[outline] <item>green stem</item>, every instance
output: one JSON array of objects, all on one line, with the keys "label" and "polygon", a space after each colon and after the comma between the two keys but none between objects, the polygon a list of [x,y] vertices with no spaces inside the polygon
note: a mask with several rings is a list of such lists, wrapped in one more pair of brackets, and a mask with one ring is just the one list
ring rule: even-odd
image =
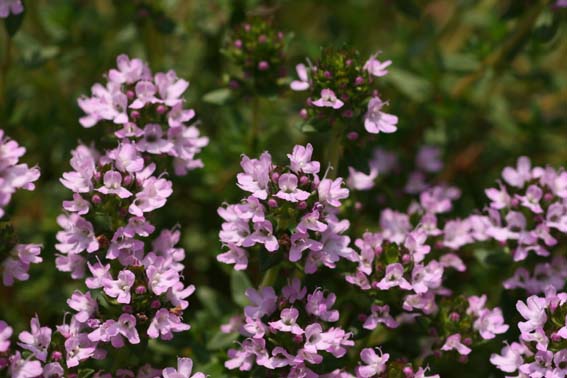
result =
[{"label": "green stem", "polygon": [[10,36],[6,32],[5,50],[1,65],[0,66],[0,109],[5,109],[6,89],[6,84],[11,61],[11,56],[12,40]]},{"label": "green stem", "polygon": [[272,267],[267,270],[264,275],[260,284],[260,287],[264,287],[273,286],[273,285],[276,281],[280,271],[280,268],[281,264]]},{"label": "green stem", "polygon": [[259,126],[259,106],[260,98],[255,95],[252,100],[251,119],[251,127],[249,133],[249,149],[251,153],[255,153],[257,146],[258,142]]},{"label": "green stem", "polygon": [[345,126],[338,122],[331,131],[331,136],[326,152],[326,159],[332,168],[328,173],[329,178],[335,178],[338,174],[340,160],[342,156],[343,152],[343,141]]}]

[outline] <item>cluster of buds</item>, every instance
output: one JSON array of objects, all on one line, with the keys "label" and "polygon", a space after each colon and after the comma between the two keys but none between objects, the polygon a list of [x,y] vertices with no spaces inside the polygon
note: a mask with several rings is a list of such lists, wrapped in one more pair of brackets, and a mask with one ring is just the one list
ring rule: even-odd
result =
[{"label": "cluster of buds", "polygon": [[286,76],[285,60],[286,40],[283,31],[276,31],[271,23],[263,19],[255,17],[235,28],[229,36],[223,52],[234,65],[230,78],[229,84],[232,89],[245,95],[258,94],[271,94],[276,93],[281,89],[280,80]]},{"label": "cluster of buds", "polygon": [[332,269],[340,259],[353,260],[353,251],[349,246],[350,238],[342,234],[349,228],[348,220],[339,220],[337,216],[342,200],[348,198],[349,192],[343,185],[343,179],[319,178],[320,163],[312,160],[313,147],[309,144],[305,146],[297,145],[289,156],[289,166],[279,166],[274,164],[269,153],[265,151],[258,159],[242,158],[241,165],[244,172],[237,175],[238,185],[242,190],[252,193],[239,204],[232,204],[219,208],[218,213],[224,220],[219,236],[228,251],[217,257],[219,261],[235,265],[235,269],[242,270],[247,268],[252,247],[258,246],[270,253],[280,252],[282,258],[296,264],[304,259],[304,271],[309,274],[316,272],[319,266],[323,265]]},{"label": "cluster of buds", "polygon": [[200,136],[199,130],[193,125],[187,127],[187,123],[194,119],[196,113],[191,109],[185,109],[182,97],[189,85],[188,81],[178,78],[173,70],[153,74],[145,63],[139,59],[130,59],[125,55],[120,55],[117,59],[117,68],[108,72],[106,86],[98,83],[92,87],[92,96],[79,98],[79,107],[87,114],[80,119],[81,126],[89,128],[101,123],[114,125],[121,128],[114,128],[114,136],[124,143],[132,144],[137,151],[146,155],[161,155],[173,158],[174,171],[178,175],[184,175],[190,170],[203,167],[202,161],[195,156],[208,144],[208,138]]},{"label": "cluster of buds", "polygon": [[307,377],[315,376],[313,370],[325,365],[325,360],[342,358],[350,347],[354,345],[351,334],[335,325],[340,317],[339,311],[333,308],[336,298],[334,293],[325,293],[319,288],[308,294],[306,287],[302,287],[298,278],[289,281],[278,296],[273,287],[265,287],[258,291],[249,287],[245,293],[252,304],[244,309],[244,321],[233,321],[230,327],[225,327],[224,332],[238,331],[246,338],[237,349],[229,349],[228,354],[229,358],[224,365],[229,369],[238,369],[242,371],[250,371],[256,365],[275,372],[270,376]]},{"label": "cluster of buds", "polygon": [[349,138],[356,139],[361,126],[369,133],[376,134],[381,132],[390,133],[397,131],[398,117],[381,111],[386,103],[380,98],[375,86],[376,78],[387,75],[387,68],[392,61],[381,62],[377,58],[377,54],[373,55],[367,61],[362,60],[358,52],[350,50],[336,50],[328,48],[322,51],[320,59],[312,65],[298,64],[296,68],[299,79],[291,82],[291,89],[297,91],[308,91],[309,95],[306,101],[306,107],[300,111],[300,115],[318,130],[326,130],[329,126],[339,122],[346,125]]},{"label": "cluster of buds", "polygon": [[520,332],[519,340],[515,341],[503,348],[500,355],[494,353],[489,360],[502,372],[513,374],[517,377],[543,377],[558,378],[567,376],[567,293],[557,293],[552,287],[548,287],[544,296],[531,296],[525,301],[518,301],[516,307],[523,319],[517,324]]}]

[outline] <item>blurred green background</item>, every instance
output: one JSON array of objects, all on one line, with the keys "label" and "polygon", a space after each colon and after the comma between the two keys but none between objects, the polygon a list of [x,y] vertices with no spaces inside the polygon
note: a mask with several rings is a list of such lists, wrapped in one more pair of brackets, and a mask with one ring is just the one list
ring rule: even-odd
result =
[{"label": "blurred green background", "polygon": [[[233,96],[225,101],[213,101],[205,94],[227,86],[228,61],[220,52],[229,31],[248,17],[257,15],[272,20],[273,26],[291,36],[286,56],[289,76],[296,77],[294,66],[309,57],[316,60],[322,46],[353,47],[366,56],[381,50],[381,58],[394,61],[389,75],[381,81],[380,92],[390,103],[388,111],[400,117],[397,134],[367,138],[364,149],[346,147],[346,158],[363,170],[374,146],[386,147],[410,162],[423,143],[440,146],[446,166],[437,179],[455,184],[465,191],[457,211],[464,213],[483,206],[483,189],[492,184],[506,164],[514,164],[517,157],[526,154],[539,164],[565,165],[567,158],[567,9],[556,9],[550,1],[520,0],[438,0],[426,1],[318,0],[274,1],[234,0],[24,0],[26,11],[19,29],[12,38],[3,29],[0,33],[0,127],[29,150],[24,162],[40,165],[42,173],[36,192],[16,194],[9,210],[22,241],[44,243],[45,263],[32,269],[32,281],[8,289],[0,287],[0,319],[6,319],[18,329],[26,328],[27,318],[37,312],[43,321],[52,324],[60,322],[66,309],[65,299],[77,284],[54,270],[54,242],[61,201],[71,196],[57,180],[69,167],[70,150],[79,142],[94,143],[103,135],[103,128],[84,129],[77,123],[81,113],[76,102],[114,64],[118,53],[146,59],[154,72],[172,69],[191,82],[187,95],[188,105],[197,111],[201,132],[212,140],[201,156],[206,168],[174,180],[175,195],[159,213],[158,224],[164,228],[180,224],[188,255],[186,280],[197,285],[197,294],[185,316],[194,329],[165,347],[156,347],[156,361],[181,353],[190,354],[213,377],[223,376],[215,352],[233,341],[217,334],[218,326],[236,312],[243,296],[230,293],[240,289],[231,268],[215,262],[220,249],[217,235],[220,222],[215,210],[223,201],[234,202],[242,196],[234,184],[241,153],[256,154],[268,148],[276,160],[282,160],[296,142],[321,141],[321,136],[302,134],[297,126],[304,96],[282,89],[280,96],[258,98],[259,144],[252,149],[247,141],[254,98]],[[354,238],[370,225],[351,230]],[[477,290],[490,291],[491,280]],[[366,216],[377,224],[378,212]]]}]

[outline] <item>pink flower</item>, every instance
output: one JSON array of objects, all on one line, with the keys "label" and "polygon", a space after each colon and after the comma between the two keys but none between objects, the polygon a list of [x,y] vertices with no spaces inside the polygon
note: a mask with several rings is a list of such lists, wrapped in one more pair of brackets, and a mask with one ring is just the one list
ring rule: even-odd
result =
[{"label": "pink flower", "polygon": [[74,316],[77,321],[84,323],[98,310],[98,303],[91,295],[91,291],[84,294],[76,289],[72,295],[67,301],[68,306],[78,312]]},{"label": "pink flower", "polygon": [[164,206],[168,197],[173,193],[171,181],[161,178],[157,178],[152,176],[145,180],[142,185],[142,190],[136,194],[136,198],[130,206],[128,211],[132,214],[136,216],[142,217],[144,212],[150,212]]},{"label": "pink flower", "polygon": [[461,335],[457,333],[447,337],[445,344],[441,347],[441,350],[445,351],[456,350],[460,355],[464,355],[465,356],[471,353],[471,349],[465,345],[461,343]]},{"label": "pink flower", "polygon": [[387,353],[383,354],[379,348],[375,348],[381,353],[378,355],[373,348],[365,348],[360,352],[360,357],[362,361],[365,365],[357,366],[357,378],[368,378],[378,376],[383,373],[386,369],[386,364],[389,359],[389,354]]},{"label": "pink flower", "polygon": [[504,323],[504,319],[500,308],[495,308],[491,310],[486,309],[481,312],[479,318],[474,322],[473,326],[480,334],[483,339],[487,340],[492,339],[498,334],[504,333],[508,330],[509,326]]},{"label": "pink flower", "polygon": [[113,69],[110,70],[108,75],[110,80],[114,82],[122,84],[123,83],[130,84],[134,83],[142,78],[144,74],[148,69],[145,65],[142,60],[138,59],[130,59],[127,55],[123,54],[118,56],[116,60],[118,69],[119,70]]},{"label": "pink flower", "polygon": [[155,81],[158,91],[159,95],[163,101],[165,105],[172,107],[182,102],[182,99],[180,98],[189,86],[189,82],[178,78],[175,71],[171,70],[166,73],[157,73],[155,76]]},{"label": "pink flower", "polygon": [[388,73],[387,67],[391,65],[393,61],[389,60],[381,62],[376,58],[379,53],[376,53],[369,58],[364,65],[363,69],[367,71],[372,75],[377,77],[381,77],[387,75]]},{"label": "pink flower", "polygon": [[275,195],[277,197],[283,199],[287,201],[292,202],[304,201],[309,197],[310,193],[306,191],[302,190],[298,188],[298,179],[296,175],[289,173],[285,173],[280,176],[278,181],[278,185],[280,189]]},{"label": "pink flower", "polygon": [[394,263],[390,264],[386,267],[385,275],[383,279],[375,285],[375,286],[381,290],[388,290],[393,287],[397,286],[405,290],[412,290],[412,285],[403,277],[404,269],[402,265],[398,263]]},{"label": "pink flower", "polygon": [[86,334],[80,334],[71,336],[65,341],[65,348],[67,353],[66,358],[67,367],[71,368],[79,365],[80,361],[91,358],[94,354],[96,349],[96,344],[89,339]]},{"label": "pink flower", "polygon": [[320,163],[316,161],[312,161],[313,148],[311,144],[308,143],[306,146],[298,145],[294,146],[291,154],[286,154],[290,161],[290,169],[296,173],[300,173],[317,174],[320,169]]},{"label": "pink flower", "polygon": [[57,223],[64,229],[56,234],[56,238],[60,242],[56,245],[56,249],[61,252],[67,254],[78,254],[84,251],[91,253],[97,251],[99,248],[99,244],[94,234],[94,230],[93,226],[90,222],[76,214],[70,214],[69,216],[61,215],[57,218]]},{"label": "pink flower", "polygon": [[336,295],[333,293],[329,293],[329,295],[325,298],[323,291],[318,289],[311,294],[307,296],[307,302],[305,306],[305,310],[310,314],[318,317],[322,320],[329,322],[334,322],[338,321],[339,317],[339,311],[331,309],[334,304],[336,300]]},{"label": "pink flower", "polygon": [[131,296],[130,291],[135,281],[135,275],[129,270],[123,270],[118,273],[118,280],[106,280],[104,287],[104,292],[109,296],[116,299],[118,303],[129,304],[131,300]]},{"label": "pink flower", "polygon": [[283,297],[290,303],[292,304],[296,301],[302,300],[305,296],[307,292],[307,288],[301,286],[301,281],[297,278],[293,278],[282,290]]},{"label": "pink flower", "polygon": [[536,296],[530,296],[525,303],[521,301],[517,301],[516,308],[526,321],[518,323],[518,326],[522,333],[526,333],[531,332],[541,327],[546,323],[547,319],[546,311],[547,307],[547,299]]},{"label": "pink flower", "polygon": [[166,340],[170,340],[173,336],[172,332],[180,332],[185,331],[190,329],[190,325],[186,324],[181,321],[180,317],[172,313],[168,309],[162,308],[157,311],[148,328],[147,333],[150,338],[158,338],[161,334],[161,339]]},{"label": "pink flower", "polygon": [[282,332],[290,332],[295,335],[300,335],[304,333],[303,329],[297,324],[297,320],[299,316],[299,311],[294,308],[286,308],[281,311],[280,319],[274,322],[270,322],[269,325],[273,328]]},{"label": "pink flower", "polygon": [[344,183],[342,178],[338,178],[334,180],[328,179],[324,179],[319,183],[318,190],[319,200],[324,203],[326,203],[333,207],[340,207],[340,200],[348,198],[349,194],[349,190],[341,185]]},{"label": "pink flower", "polygon": [[517,165],[516,169],[509,167],[504,168],[502,172],[502,176],[507,183],[512,186],[520,188],[523,187],[526,182],[532,180],[531,167],[531,163],[528,157],[523,156],[518,159]]},{"label": "pink flower", "polygon": [[322,89],[321,94],[321,98],[317,99],[318,100],[313,101],[313,105],[320,107],[330,107],[334,109],[339,109],[344,106],[344,102],[337,98],[334,92],[330,89],[326,88],[327,89]]},{"label": "pink flower", "polygon": [[106,194],[114,194],[123,199],[132,196],[132,193],[123,187],[122,186],[122,175],[116,171],[111,170],[104,173],[103,184],[105,185],[95,190],[101,193]]},{"label": "pink flower", "polygon": [[398,328],[399,324],[390,314],[390,309],[388,305],[378,306],[380,305],[372,305],[371,310],[371,314],[366,320],[363,325],[363,328],[371,330],[375,329],[379,324],[383,324],[389,328]]},{"label": "pink flower", "polygon": [[374,166],[372,166],[368,175],[363,172],[355,170],[353,167],[349,167],[349,177],[347,181],[347,184],[350,188],[361,191],[366,191],[371,189],[374,187],[376,178],[378,177],[378,169]]},{"label": "pink flower", "polygon": [[48,327],[41,327],[37,315],[31,319],[30,324],[31,332],[24,331],[19,334],[19,338],[20,342],[17,344],[21,347],[32,352],[35,358],[45,363],[47,356],[47,352],[51,342],[52,330]]},{"label": "pink flower", "polygon": [[245,314],[250,318],[255,319],[259,319],[266,315],[271,315],[276,309],[277,297],[273,288],[271,287],[265,287],[258,291],[252,288],[248,288],[245,292],[245,295],[249,300],[253,304],[245,307]]},{"label": "pink flower", "polygon": [[135,88],[135,93],[137,97],[134,101],[129,107],[133,109],[139,109],[143,108],[146,104],[151,103],[157,102],[157,98],[155,97],[156,91],[157,93],[156,87],[151,81],[141,80],[136,83]]},{"label": "pink flower", "polygon": [[299,79],[300,80],[295,80],[291,82],[290,86],[292,90],[297,91],[303,91],[309,88],[310,87],[308,75],[307,68],[304,64],[299,64],[297,65],[296,66],[296,71],[298,75]]},{"label": "pink flower", "polygon": [[273,234],[273,228],[272,224],[268,221],[262,221],[254,224],[254,232],[244,239],[241,246],[248,247],[252,246],[258,243],[263,244],[268,251],[271,252],[278,250],[279,246],[277,238]]},{"label": "pink flower", "polygon": [[3,352],[9,351],[8,350],[10,346],[10,339],[12,335],[13,331],[13,329],[4,321],[0,320],[0,353],[5,353]]},{"label": "pink flower", "polygon": [[9,14],[16,15],[22,13],[24,9],[23,5],[22,0],[0,0],[0,18],[6,18],[11,15]]},{"label": "pink flower", "polygon": [[543,192],[541,188],[535,185],[531,185],[527,188],[525,196],[518,196],[521,202],[522,206],[523,206],[529,209],[534,213],[539,214],[544,211],[539,203],[543,196]]},{"label": "pink flower", "polygon": [[205,378],[206,376],[202,373],[198,372],[191,375],[193,367],[193,361],[189,358],[177,358],[177,369],[171,368],[165,368],[162,372],[164,378]]},{"label": "pink flower", "polygon": [[217,255],[217,261],[227,264],[234,264],[234,270],[245,270],[248,265],[248,254],[246,250],[233,244],[228,244],[229,249],[227,252]]},{"label": "pink flower", "polygon": [[42,375],[43,369],[39,361],[31,361],[27,359],[23,359],[19,351],[17,351],[14,355],[10,356],[9,360],[10,364],[8,369],[9,371],[10,377],[19,378],[34,378]]},{"label": "pink flower", "polygon": [[501,355],[496,354],[492,354],[490,358],[490,362],[494,365],[500,370],[507,373],[512,373],[518,370],[519,368],[524,362],[523,356],[530,353],[528,349],[523,345],[514,341],[512,344],[508,345],[501,350]]},{"label": "pink flower", "polygon": [[394,133],[397,129],[396,125],[398,122],[398,117],[381,111],[381,110],[385,103],[379,97],[374,97],[369,101],[367,113],[365,115],[364,125],[367,132],[374,134],[377,134],[381,132],[388,133]]},{"label": "pink flower", "polygon": [[237,174],[238,185],[241,189],[252,193],[256,197],[260,199],[267,199],[267,194],[268,184],[270,181],[270,173],[272,166],[272,160],[270,155],[268,152],[264,152],[260,157],[260,159],[251,159],[246,156],[243,156],[241,162],[241,166],[245,172]]}]

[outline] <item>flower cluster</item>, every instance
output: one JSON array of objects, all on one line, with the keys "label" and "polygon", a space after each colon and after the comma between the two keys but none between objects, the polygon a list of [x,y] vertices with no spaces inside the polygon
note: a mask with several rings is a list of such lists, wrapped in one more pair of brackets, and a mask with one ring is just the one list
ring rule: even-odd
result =
[{"label": "flower cluster", "polygon": [[224,365],[229,369],[238,369],[242,371],[249,371],[256,365],[271,370],[276,370],[280,376],[296,377],[305,376],[316,376],[312,370],[314,366],[323,364],[326,359],[333,358],[340,359],[345,355],[348,349],[354,345],[351,334],[335,325],[340,316],[339,311],[333,308],[336,298],[335,294],[317,289],[308,294],[306,288],[301,286],[300,280],[296,278],[289,281],[278,296],[272,287],[265,287],[260,290],[249,288],[245,293],[252,304],[244,309],[244,320],[237,330],[246,338],[237,349],[229,349],[229,358]]},{"label": "flower cluster", "polygon": [[[18,378],[60,378],[81,376],[70,371],[68,367],[77,365],[80,360],[84,359],[86,355],[91,355],[98,360],[106,358],[106,353],[89,344],[86,338],[79,340],[71,339],[66,335],[73,330],[67,325],[58,326],[56,330],[41,325],[37,316],[30,320],[30,330],[19,332],[17,347],[10,342],[13,335],[13,329],[4,321],[0,319],[0,372],[6,368],[9,377]],[[118,369],[115,375],[99,370],[94,373],[94,377],[101,378],[132,378],[136,377],[145,378],[206,378],[204,374],[199,372],[192,374],[193,361],[189,358],[178,358],[177,368],[169,367],[162,370],[156,369],[147,364],[138,369],[137,373],[128,369]],[[122,325],[114,327],[118,330],[117,344],[122,336],[120,332],[125,332]],[[61,351],[65,348],[72,348],[72,352],[66,354]],[[60,339],[66,339],[62,347]]]},{"label": "flower cluster", "polygon": [[0,0],[0,18],[6,18],[10,16],[11,15],[16,15],[21,14],[24,10],[22,0]]},{"label": "flower cluster", "polygon": [[89,128],[103,122],[120,126],[113,134],[123,143],[129,143],[140,153],[152,155],[165,155],[173,158],[174,171],[178,175],[184,175],[190,170],[202,167],[202,161],[195,157],[208,142],[208,138],[200,136],[199,130],[194,125],[186,126],[196,115],[192,109],[184,109],[183,94],[189,86],[188,82],[179,78],[173,70],[152,74],[148,66],[140,59],[130,59],[124,54],[117,57],[117,68],[108,72],[106,86],[98,83],[91,88],[92,96],[79,98],[78,104],[86,114],[79,120],[82,126]]},{"label": "flower cluster", "polygon": [[[4,135],[4,131],[0,128],[0,219],[5,215],[5,209],[14,194],[18,189],[35,190],[34,182],[40,177],[40,170],[36,167],[30,168],[26,163],[19,163],[19,159],[25,154],[26,149]],[[19,244],[11,225],[5,223],[0,230],[0,260],[2,276],[2,281],[5,286],[12,286],[15,280],[22,281],[28,280],[30,265],[42,262],[41,253],[41,245],[35,244]]]},{"label": "flower cluster", "polygon": [[236,27],[228,37],[223,52],[234,65],[230,80],[230,87],[234,90],[247,94],[263,93],[268,94],[277,92],[280,86],[279,79],[286,76],[285,61],[286,39],[285,34],[281,31],[277,31],[270,22],[259,17],[255,17]]},{"label": "flower cluster", "polygon": [[516,307],[522,318],[518,325],[521,334],[518,341],[513,342],[502,349],[501,354],[493,354],[490,359],[491,363],[504,373],[514,374],[515,377],[549,377],[558,378],[567,376],[567,293],[558,293],[551,287],[546,290],[545,296],[532,295],[525,301],[518,301]]},{"label": "flower cluster", "polygon": [[242,158],[241,165],[244,172],[237,174],[238,187],[247,192],[252,193],[239,204],[232,204],[221,207],[218,211],[224,221],[219,236],[228,251],[216,257],[221,262],[235,265],[235,269],[242,270],[247,268],[252,247],[259,246],[271,253],[279,251],[290,262],[295,263],[305,258],[305,272],[309,274],[315,272],[321,264],[332,269],[340,259],[353,259],[353,251],[349,246],[350,238],[342,234],[349,228],[349,221],[339,220],[337,216],[341,201],[348,198],[349,192],[343,185],[343,179],[319,178],[320,163],[312,160],[313,147],[309,144],[305,146],[297,145],[289,156],[289,166],[278,166],[273,163],[269,152],[264,152],[259,159]]},{"label": "flower cluster", "polygon": [[26,150],[15,141],[10,139],[4,134],[4,130],[0,129],[0,218],[4,217],[4,209],[10,201],[13,194],[19,189],[34,190],[35,187],[34,182],[40,177],[40,170],[36,167],[30,168],[26,163],[19,163],[19,159],[25,154]]},{"label": "flower cluster", "polygon": [[[172,182],[156,172],[158,165],[143,153],[170,155],[168,139],[150,139],[147,126],[142,139],[136,140],[137,126],[125,119],[124,129],[117,132],[119,139],[117,145],[101,153],[94,148],[80,145],[72,152],[71,165],[73,171],[64,173],[60,182],[74,193],[72,199],[63,202],[64,213],[56,219],[61,228],[57,235],[57,251],[56,266],[60,271],[69,272],[74,279],[83,279],[87,290],[76,290],[66,302],[74,312],[68,322],[57,327],[57,336],[52,349],[51,362],[60,362],[65,372],[79,370],[88,359],[102,359],[114,349],[145,343],[150,339],[171,340],[174,333],[187,331],[191,327],[183,321],[183,313],[189,304],[187,299],[195,290],[193,285],[186,286],[183,282],[185,251],[177,246],[181,233],[176,229],[165,229],[158,233],[150,220],[152,212],[164,206],[172,192]],[[165,113],[149,108],[142,110],[146,104],[157,104],[173,108],[182,106],[179,97],[187,85],[172,72],[155,75],[155,83],[159,90],[161,101],[154,97],[143,98],[141,87],[151,92],[147,66],[141,62],[121,55],[118,59],[119,70],[110,70],[108,88],[117,89],[112,98],[120,97],[130,84],[136,88],[136,98],[131,105],[149,119],[153,116],[164,117]],[[101,119],[109,120],[102,101],[104,96],[81,100],[83,105],[89,103],[94,110],[81,122],[93,125]],[[182,360],[178,370],[166,369],[162,374],[167,377],[189,377],[188,361]],[[181,123],[170,127],[171,134],[192,130]],[[154,369],[146,368],[145,377],[160,376]],[[192,153],[182,165],[185,169],[193,158]],[[151,128],[162,129],[158,123],[151,123]],[[124,119],[113,120],[120,124]],[[46,362],[42,355],[39,361]]]},{"label": "flower cluster", "polygon": [[307,65],[299,63],[296,68],[299,79],[291,82],[291,89],[295,91],[309,91],[309,96],[306,101],[306,108],[302,109],[300,113],[311,125],[321,130],[327,129],[329,124],[333,124],[340,121],[348,125],[352,136],[356,137],[359,126],[363,125],[366,131],[373,134],[384,133],[391,133],[397,130],[398,117],[384,112],[383,108],[387,103],[381,99],[375,89],[375,78],[385,76],[388,72],[387,67],[391,64],[390,60],[382,62],[378,60],[376,53],[364,62],[358,52],[349,50],[335,50],[327,48],[323,50],[321,57],[316,63]]}]

